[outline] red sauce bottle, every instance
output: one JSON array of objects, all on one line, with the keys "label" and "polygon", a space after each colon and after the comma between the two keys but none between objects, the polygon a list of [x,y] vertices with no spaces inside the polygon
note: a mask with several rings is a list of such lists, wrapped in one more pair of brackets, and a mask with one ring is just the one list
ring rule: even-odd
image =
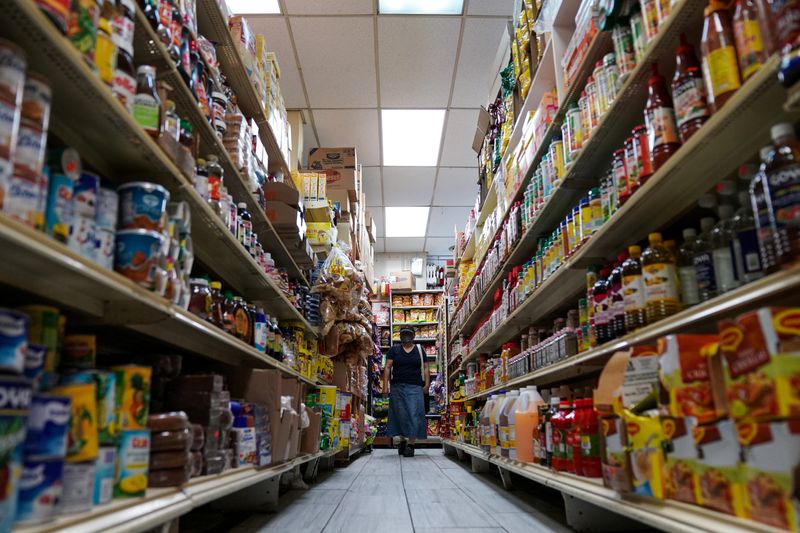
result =
[{"label": "red sauce bottle", "polygon": [[644,113],[648,136],[648,142],[653,170],[657,171],[679,148],[681,143],[678,136],[673,101],[667,89],[665,78],[659,74],[657,64],[653,63],[652,68],[652,74],[648,82],[648,98]]},{"label": "red sauce bottle", "polygon": [[672,91],[675,107],[676,120],[681,142],[684,143],[707,121],[711,114],[708,108],[706,90],[699,62],[692,45],[687,42],[685,34],[683,32],[680,37],[680,44],[676,51],[676,70],[672,82]]}]

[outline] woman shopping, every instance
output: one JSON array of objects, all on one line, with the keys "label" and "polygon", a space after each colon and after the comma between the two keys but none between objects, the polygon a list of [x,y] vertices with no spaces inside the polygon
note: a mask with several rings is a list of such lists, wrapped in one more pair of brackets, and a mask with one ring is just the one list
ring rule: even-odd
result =
[{"label": "woman shopping", "polygon": [[424,404],[424,392],[429,388],[430,376],[422,349],[413,343],[415,334],[413,329],[405,327],[400,330],[401,344],[394,344],[388,353],[383,378],[383,391],[389,394],[389,415],[387,431],[389,436],[399,438],[398,453],[406,457],[414,457],[414,446],[417,439],[425,439],[427,425]]}]

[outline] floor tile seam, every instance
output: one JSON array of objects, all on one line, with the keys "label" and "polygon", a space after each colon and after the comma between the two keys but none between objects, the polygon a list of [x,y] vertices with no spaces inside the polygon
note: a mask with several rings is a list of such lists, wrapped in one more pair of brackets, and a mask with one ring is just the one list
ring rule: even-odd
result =
[{"label": "floor tile seam", "polygon": [[[371,454],[362,468],[353,479],[350,484],[345,490],[345,494],[343,496],[338,502],[334,510],[330,515],[320,531],[320,533],[323,533],[330,523],[332,519],[336,514],[344,501],[347,494],[350,493],[350,489],[355,482],[361,474],[366,466],[373,457]],[[335,476],[336,470],[334,465],[334,474]]]}]

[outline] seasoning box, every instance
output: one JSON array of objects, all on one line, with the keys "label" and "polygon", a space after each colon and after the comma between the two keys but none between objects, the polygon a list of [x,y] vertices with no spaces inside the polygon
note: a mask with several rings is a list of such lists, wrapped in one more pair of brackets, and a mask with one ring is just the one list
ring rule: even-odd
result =
[{"label": "seasoning box", "polygon": [[663,448],[664,437],[659,416],[637,415],[630,411],[625,410],[624,419],[628,443],[627,447],[630,461],[633,492],[638,495],[661,499],[665,498],[664,466],[665,462]]},{"label": "seasoning box", "polygon": [[724,387],[713,387],[711,376],[711,362],[718,352],[718,337],[714,335],[681,335],[668,335],[659,339],[659,375],[668,414],[673,417],[696,417],[699,424],[711,422],[725,416]]},{"label": "seasoning box", "polygon": [[697,424],[697,419],[690,417],[680,417],[662,416],[661,421],[666,459],[664,472],[666,493],[666,498],[693,504],[697,504],[697,498],[698,482],[694,463],[698,458],[697,448],[695,444],[693,431]]},{"label": "seasoning box", "polygon": [[92,384],[73,384],[56,387],[52,392],[71,398],[71,411],[67,447],[67,462],[77,462],[93,460],[97,457],[99,446],[97,420],[96,387]]},{"label": "seasoning box", "polygon": [[150,395],[151,367],[124,365],[110,368],[116,375],[116,403],[115,401],[117,428],[122,429],[143,429],[147,427],[147,423],[149,411]]},{"label": "seasoning box", "polygon": [[700,505],[711,509],[744,518],[744,497],[740,465],[740,447],[733,422],[729,419],[714,423],[695,427],[693,431],[695,442],[699,450],[699,459],[694,463],[698,486],[697,498]]},{"label": "seasoning box", "polygon": [[766,307],[720,323],[721,351],[725,361],[724,378],[730,416],[737,421],[766,420],[781,418],[800,418],[800,308]]}]

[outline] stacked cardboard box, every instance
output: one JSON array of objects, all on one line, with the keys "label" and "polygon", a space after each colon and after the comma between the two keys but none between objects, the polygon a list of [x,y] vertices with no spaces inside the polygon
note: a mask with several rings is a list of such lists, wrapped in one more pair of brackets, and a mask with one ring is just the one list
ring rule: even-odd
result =
[{"label": "stacked cardboard box", "polygon": [[288,250],[299,266],[312,266],[316,261],[313,252],[306,238],[307,228],[304,203],[299,191],[286,183],[268,182],[263,185],[263,190],[265,198],[265,212],[279,236],[286,246]]}]

